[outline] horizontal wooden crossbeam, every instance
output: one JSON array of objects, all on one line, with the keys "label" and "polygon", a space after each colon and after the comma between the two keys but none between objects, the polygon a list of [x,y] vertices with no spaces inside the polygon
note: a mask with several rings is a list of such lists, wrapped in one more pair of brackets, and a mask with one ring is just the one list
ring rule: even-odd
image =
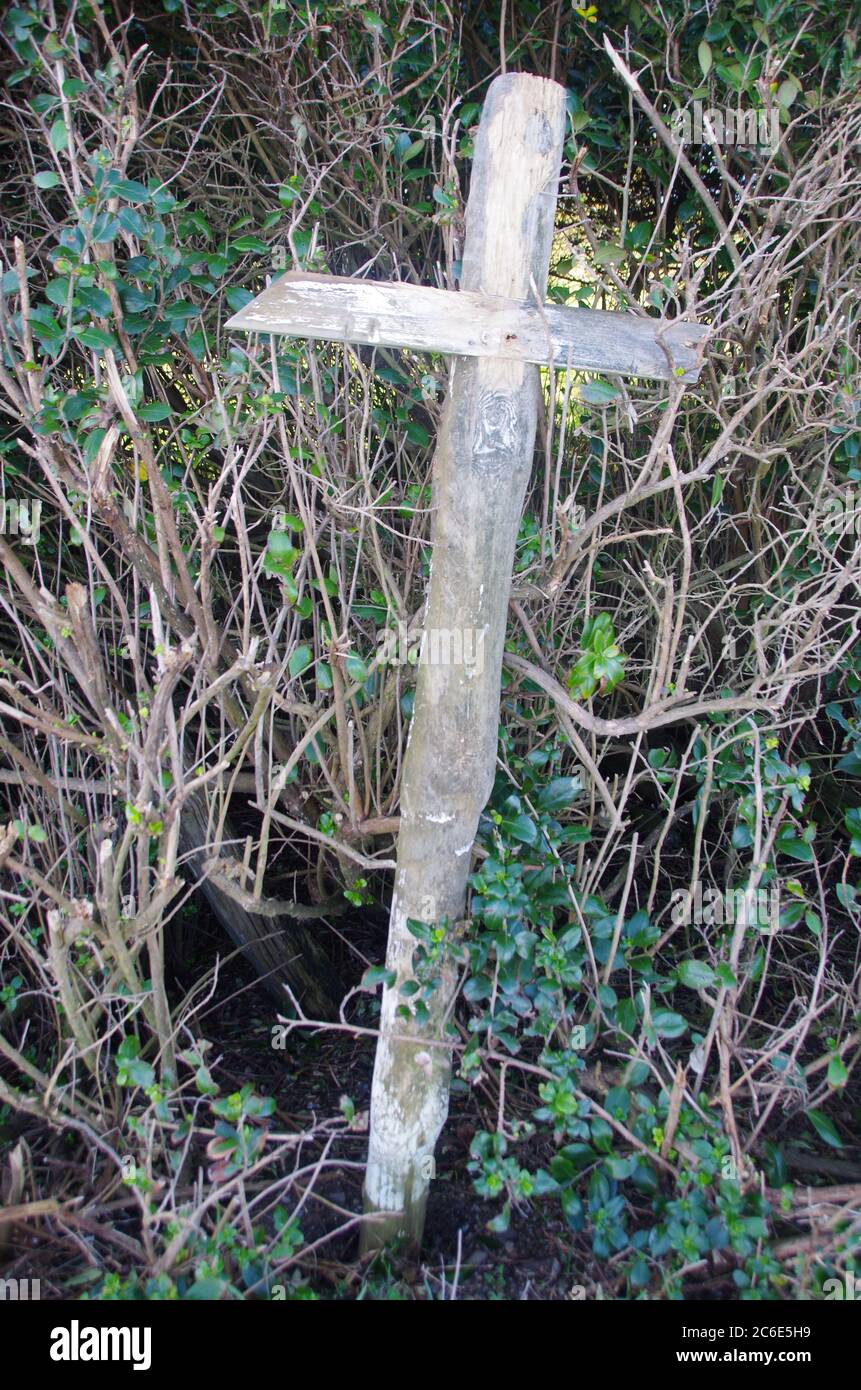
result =
[{"label": "horizontal wooden crossbeam", "polygon": [[661,320],[629,313],[532,304],[470,292],[455,292],[403,283],[289,272],[229,319],[226,326],[233,329],[467,356],[493,357],[624,376],[696,382],[699,370],[696,347],[708,331],[705,325],[683,320]]}]

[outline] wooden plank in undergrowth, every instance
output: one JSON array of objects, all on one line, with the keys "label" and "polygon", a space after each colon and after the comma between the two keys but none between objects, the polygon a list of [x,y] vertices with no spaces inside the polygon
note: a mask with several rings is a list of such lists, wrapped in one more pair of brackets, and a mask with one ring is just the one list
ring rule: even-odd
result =
[{"label": "wooden plank in undergrowth", "polygon": [[684,320],[662,320],[630,313],[534,304],[478,292],[455,292],[404,283],[289,272],[228,320],[227,328],[472,357],[491,357],[623,376],[694,382],[698,375],[697,343],[707,334],[707,326]]}]

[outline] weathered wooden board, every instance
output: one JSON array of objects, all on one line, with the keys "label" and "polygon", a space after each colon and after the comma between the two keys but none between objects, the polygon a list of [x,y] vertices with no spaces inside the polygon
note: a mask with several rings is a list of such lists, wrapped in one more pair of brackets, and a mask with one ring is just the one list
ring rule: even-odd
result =
[{"label": "weathered wooden board", "polygon": [[704,325],[683,320],[660,320],[633,314],[536,304],[468,291],[454,292],[402,283],[289,272],[227,321],[227,328],[475,357],[489,357],[633,377],[696,381],[698,374],[696,346],[708,331]]}]

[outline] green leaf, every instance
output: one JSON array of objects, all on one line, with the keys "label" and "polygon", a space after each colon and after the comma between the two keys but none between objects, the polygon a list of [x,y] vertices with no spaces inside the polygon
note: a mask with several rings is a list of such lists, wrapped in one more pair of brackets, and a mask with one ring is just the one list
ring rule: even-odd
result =
[{"label": "green leaf", "polygon": [[89,326],[82,329],[75,329],[75,334],[78,340],[83,346],[92,348],[113,349],[117,348],[116,340],[113,335],[94,326]]},{"label": "green leaf", "polygon": [[90,433],[87,437],[83,450],[85,464],[89,464],[93,462],[104,439],[107,433],[106,428],[98,428]]},{"label": "green leaf", "polygon": [[409,143],[404,148],[402,145],[398,153],[402,163],[408,163],[418,156],[425,148],[425,139],[416,139]]},{"label": "green leaf", "polygon": [[228,1285],[226,1280],[214,1276],[197,1278],[184,1295],[185,1300],[214,1302],[221,1300]]},{"label": "green leaf", "polygon": [[313,655],[309,646],[304,644],[296,648],[289,659],[288,668],[291,677],[296,677],[310,665],[313,659]]},{"label": "green leaf", "polygon": [[414,421],[406,421],[405,430],[407,438],[413,443],[425,448],[430,442],[430,435],[426,428]]},{"label": "green leaf", "polygon": [[669,1010],[658,1010],[652,1014],[652,1023],[659,1036],[669,1038],[681,1037],[687,1030],[687,1025],[685,1021],[679,1014]]},{"label": "green leaf", "polygon": [[415,919],[409,918],[406,923],[407,929],[414,938],[424,943],[429,943],[431,938],[431,927],[428,923]]},{"label": "green leaf", "polygon": [[777,91],[776,98],[778,105],[784,108],[789,108],[796,98],[800,90],[799,84],[793,78],[789,78],[780,83]]},{"label": "green leaf", "polygon": [[397,976],[395,971],[389,970],[383,965],[376,965],[368,968],[363,974],[360,988],[367,990],[375,990],[378,985],[382,983],[389,988],[393,987],[396,982]]},{"label": "green leaf", "polygon": [[128,1063],[123,1067],[129,1083],[145,1088],[151,1086],[155,1079],[154,1067],[148,1063],[137,1059]]},{"label": "green leaf", "polygon": [[697,52],[698,60],[703,76],[707,76],[712,66],[712,51],[710,46],[704,39],[699,44]]},{"label": "green leaf", "polygon": [[293,553],[295,549],[290,536],[284,531],[277,530],[270,533],[267,542],[267,553],[275,559],[285,559]]},{"label": "green leaf", "polygon": [[837,1088],[842,1087],[848,1080],[848,1071],[842,1060],[837,1054],[830,1058],[827,1071],[827,1080],[830,1087]]},{"label": "green leaf", "polygon": [[832,1147],[838,1149],[842,1149],[842,1142],[833,1121],[821,1111],[816,1109],[807,1111],[808,1118],[819,1136]]},{"label": "green leaf", "polygon": [[487,1223],[487,1230],[495,1234],[505,1233],[509,1228],[511,1215],[511,1205],[510,1201],[506,1201],[500,1213]]},{"label": "green leaf", "polygon": [[484,999],[489,998],[492,992],[492,983],[486,976],[473,976],[464,984],[463,995],[469,1002],[478,1003]]},{"label": "green leaf", "polygon": [[688,988],[696,990],[709,987],[715,983],[716,977],[714,970],[705,962],[690,959],[680,962],[677,968],[677,974],[680,982]]},{"label": "green leaf", "polygon": [[561,841],[566,844],[573,844],[588,843],[592,838],[592,831],[590,825],[576,825],[566,827],[563,832],[561,837]]},{"label": "green leaf", "polygon": [[504,820],[503,825],[513,840],[529,845],[534,845],[538,838],[538,830],[534,821],[522,813],[511,820]]},{"label": "green leaf", "polygon": [[854,807],[847,810],[844,815],[844,827],[851,837],[850,854],[855,855],[861,855],[861,808]]},{"label": "green leaf", "polygon": [[256,252],[262,254],[268,253],[269,247],[266,242],[255,236],[251,235],[247,235],[237,239],[231,243],[232,249],[242,252]]},{"label": "green leaf", "polygon": [[368,680],[368,670],[363,660],[356,655],[351,655],[346,658],[345,665],[346,672],[351,681],[361,684]]},{"label": "green leaf", "polygon": [[108,317],[112,311],[111,299],[105,291],[93,286],[78,286],[76,294],[80,304],[100,317]]},{"label": "green leaf", "polygon": [[132,180],[119,179],[108,185],[111,196],[117,196],[128,202],[137,203],[149,201],[151,195],[148,189],[140,182]]},{"label": "green leaf", "polygon": [[596,265],[621,265],[627,258],[627,250],[615,244],[607,242],[599,242],[594,257]]},{"label": "green leaf", "polygon": [[37,188],[44,189],[49,189],[57,186],[60,182],[60,177],[56,172],[49,170],[45,170],[36,174],[34,181]]},{"label": "green leaf", "polygon": [[[49,301],[58,306],[65,308],[68,302],[70,283],[69,277],[59,277],[48,282],[45,288],[45,294]],[[67,410],[63,410],[67,419],[71,418]],[[86,398],[78,397],[79,401]]]},{"label": "green leaf", "polygon": [[569,776],[561,776],[552,779],[544,786],[540,790],[535,799],[535,803],[538,809],[553,814],[570,806],[582,789],[582,783],[579,777]]},{"label": "green leaf", "polygon": [[164,419],[172,414],[172,407],[166,403],[160,402],[152,402],[139,407],[137,413],[140,418],[145,421],[159,421]]},{"label": "green leaf", "polygon": [[52,125],[49,138],[51,147],[55,153],[59,153],[67,148],[68,140],[68,134],[65,122],[62,118],[58,118]]},{"label": "green leaf", "polygon": [[648,221],[640,221],[631,229],[626,238],[629,245],[636,248],[646,246],[649,242],[653,234],[654,229],[652,223]]},{"label": "green leaf", "polygon": [[857,746],[839,760],[836,766],[838,771],[843,772],[855,776],[861,775],[861,751],[857,745]]},{"label": "green leaf", "polygon": [[785,838],[779,836],[776,845],[777,851],[800,862],[812,863],[814,859],[814,854],[811,846],[806,842],[790,834]]},{"label": "green leaf", "polygon": [[97,218],[91,230],[90,236],[94,242],[109,243],[116,239],[120,232],[122,225],[117,217],[104,213]]},{"label": "green leaf", "polygon": [[233,312],[238,312],[248,304],[253,298],[252,294],[246,289],[237,287],[226,290],[225,297],[228,305]]},{"label": "green leaf", "polygon": [[630,1272],[630,1281],[633,1288],[643,1288],[647,1286],[650,1280],[650,1272],[648,1264],[646,1260],[643,1256],[639,1256],[635,1260]]},{"label": "green leaf", "polygon": [[580,398],[587,403],[597,405],[603,405],[611,403],[622,396],[620,389],[603,380],[597,380],[583,384],[579,389]]}]

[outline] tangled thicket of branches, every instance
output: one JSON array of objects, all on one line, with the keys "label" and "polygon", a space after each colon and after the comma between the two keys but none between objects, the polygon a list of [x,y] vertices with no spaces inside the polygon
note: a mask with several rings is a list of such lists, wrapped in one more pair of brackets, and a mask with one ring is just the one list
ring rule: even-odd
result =
[{"label": "tangled thicket of branches", "polygon": [[[368,962],[358,922],[389,891],[414,665],[392,660],[385,633],[418,634],[429,562],[430,462],[447,374],[444,360],[228,335],[223,321],[282,267],[456,286],[471,143],[482,95],[501,58],[569,84],[572,120],[550,287],[556,300],[698,318],[711,329],[697,386],[597,383],[551,372],[511,600],[495,824],[476,845],[477,862],[531,860],[564,885],[554,924],[583,926],[583,969],[553,1028],[587,1024],[588,1051],[574,1091],[604,1114],[617,1144],[683,1188],[697,1139],[719,1131],[740,1191],[764,1198],[800,1173],[821,1192],[790,1188],[768,1268],[746,1273],[751,1288],[810,1287],[815,1262],[843,1269],[861,1226],[858,1186],[845,1182],[858,1054],[859,918],[853,862],[861,716],[858,623],[860,110],[854,49],[813,5],[791,5],[748,45],[732,95],[781,119],[778,147],[683,146],[667,115],[702,90],[706,17],[693,7],[676,30],[602,11],[614,57],[594,27],[562,6],[518,6],[507,31],[496,6],[457,12],[431,0],[405,7],[141,6],[22,5],[5,19],[5,217],[0,325],[4,533],[0,538],[0,791],[7,808],[0,837],[0,1083],[8,1197],[24,1219],[72,1220],[37,1161],[70,1128],[87,1151],[93,1203],[130,1191],[137,1218],[109,1236],[102,1268],[182,1276],[204,1230],[277,1217],[263,1244],[271,1277],[314,1256],[291,1217],[327,1167],[345,1166],[331,1145],[357,1122],[350,1112],[296,1135],[265,1133],[266,1103],[244,1093],[217,1101],[199,1016],[219,971],[179,990],[166,967],[166,942],[192,926],[199,891],[293,1019],[331,1019]],[[532,1097],[505,1093],[505,1070],[555,1084],[529,1039],[500,1066],[490,997],[466,988],[462,1045],[483,1049],[470,1075],[496,1106],[497,1138],[510,1141]],[[531,769],[543,765],[580,785],[558,816],[553,871],[539,855]],[[656,1143],[608,1103],[637,1064],[658,1108]],[[679,891],[748,911],[678,914]],[[190,1186],[202,1139],[217,1167],[205,1192]],[[779,890],[780,920],[751,925],[751,906]],[[339,1018],[361,1032],[369,997],[352,993]],[[600,1247],[585,1243],[582,1281],[601,1280]],[[710,48],[732,67],[735,15]],[[496,1192],[524,1196],[504,1164]],[[677,1277],[703,1253],[679,1245]],[[590,933],[595,901],[611,928]],[[799,1144],[798,1113],[814,1114]]]}]

